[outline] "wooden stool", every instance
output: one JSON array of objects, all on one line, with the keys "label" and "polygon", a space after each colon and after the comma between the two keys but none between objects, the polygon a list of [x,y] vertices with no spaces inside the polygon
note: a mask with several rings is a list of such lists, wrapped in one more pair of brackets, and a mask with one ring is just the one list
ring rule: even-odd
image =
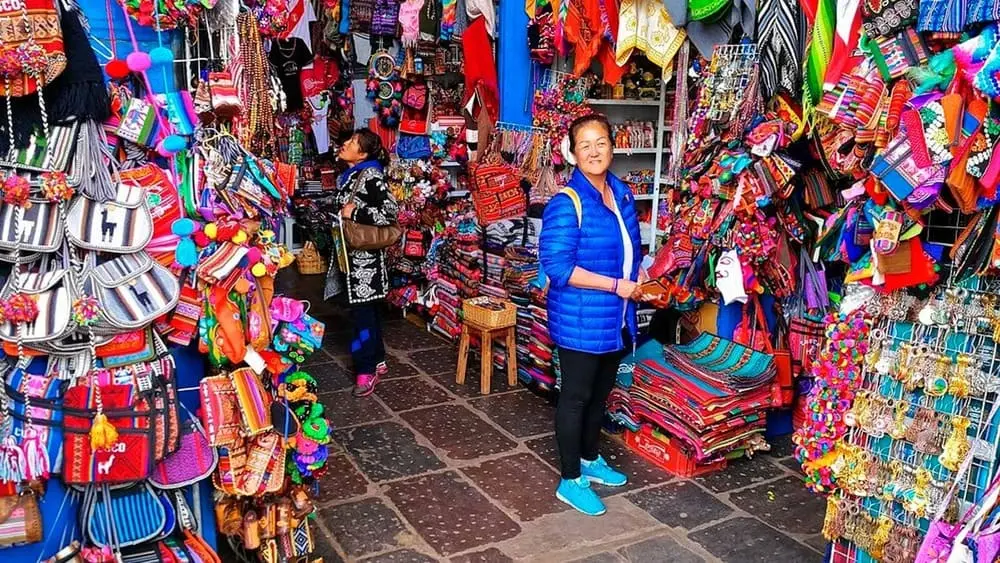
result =
[{"label": "wooden stool", "polygon": [[479,326],[466,320],[463,324],[461,334],[456,382],[461,385],[465,381],[469,350],[470,333],[479,333],[481,340],[481,394],[489,394],[491,390],[491,382],[493,367],[492,341],[495,337],[504,337],[507,355],[507,370],[508,386],[516,386],[517,378],[517,365],[516,330],[514,325],[501,328],[487,328]]}]

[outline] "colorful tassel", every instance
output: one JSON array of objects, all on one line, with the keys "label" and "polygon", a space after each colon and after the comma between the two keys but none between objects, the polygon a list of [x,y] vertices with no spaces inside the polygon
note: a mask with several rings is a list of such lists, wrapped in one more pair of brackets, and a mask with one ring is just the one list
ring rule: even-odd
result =
[{"label": "colorful tassel", "polygon": [[91,450],[108,449],[118,441],[118,433],[114,426],[108,420],[104,413],[100,412],[95,417],[90,432]]}]

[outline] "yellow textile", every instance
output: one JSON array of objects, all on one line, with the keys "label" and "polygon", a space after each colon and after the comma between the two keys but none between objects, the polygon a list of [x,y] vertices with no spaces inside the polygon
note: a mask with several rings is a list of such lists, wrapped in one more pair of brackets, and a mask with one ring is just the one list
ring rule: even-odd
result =
[{"label": "yellow textile", "polygon": [[686,33],[673,25],[661,0],[622,0],[619,12],[619,22],[616,53],[616,61],[621,66],[625,65],[636,49],[643,51],[649,60],[660,67],[666,67],[676,54],[686,37]]}]

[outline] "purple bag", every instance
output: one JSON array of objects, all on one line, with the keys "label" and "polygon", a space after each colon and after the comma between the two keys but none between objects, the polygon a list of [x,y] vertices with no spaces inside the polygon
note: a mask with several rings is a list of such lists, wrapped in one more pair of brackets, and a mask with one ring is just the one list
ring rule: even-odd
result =
[{"label": "purple bag", "polygon": [[218,463],[218,452],[211,444],[198,418],[194,416],[185,408],[189,419],[182,425],[180,447],[174,452],[158,462],[148,480],[159,489],[171,489],[183,487],[201,481],[213,473]]},{"label": "purple bag", "polygon": [[[995,476],[983,496],[976,501],[954,525],[941,520],[956,489],[963,480],[971,466],[974,451],[970,450],[955,475],[954,482],[938,508],[918,552],[915,563],[972,563],[976,561],[993,561],[993,557],[987,558],[975,558],[966,541],[978,546],[978,541],[983,541],[983,548],[995,550],[1000,546],[1000,540],[994,527],[981,533],[979,527],[995,505],[1000,494],[1000,474]],[[997,413],[1000,401],[994,403],[989,415],[982,420],[991,421]],[[977,440],[982,438],[987,425],[984,423],[977,434]]]},{"label": "purple bag", "polygon": [[830,305],[825,270],[822,265],[818,270],[807,253],[803,250],[800,257],[800,278],[802,280],[806,305],[809,309],[817,309],[826,310]]},{"label": "purple bag", "polygon": [[925,537],[920,546],[915,563],[938,563],[947,561],[953,549],[957,537],[961,530],[961,526],[944,522],[936,519],[931,524]]}]

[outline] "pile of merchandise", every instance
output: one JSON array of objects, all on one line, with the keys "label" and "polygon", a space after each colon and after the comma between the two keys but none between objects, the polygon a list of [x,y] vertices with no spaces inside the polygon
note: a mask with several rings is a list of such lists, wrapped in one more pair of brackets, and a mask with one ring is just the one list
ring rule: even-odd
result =
[{"label": "pile of merchandise", "polygon": [[[87,6],[85,10],[63,3],[35,3],[27,9],[0,8],[0,28],[12,29],[28,22],[26,35],[0,37],[0,71],[6,84],[0,130],[2,319],[4,424],[0,427],[0,493],[5,509],[0,545],[11,560],[112,561],[147,559],[217,561],[215,530],[225,534],[244,560],[278,561],[308,557],[314,546],[310,524],[318,479],[325,467],[331,430],[316,395],[316,381],[297,367],[322,345],[325,325],[307,314],[305,302],[275,294],[275,276],[295,259],[277,240],[299,178],[296,167],[275,158],[269,73],[257,16],[230,14],[239,53],[232,61],[247,72],[239,87],[226,72],[206,72],[193,93],[182,88],[189,77],[176,77],[170,29],[208,16],[209,6],[172,4],[170,13],[157,15],[149,2]],[[156,21],[158,30],[138,28]]]},{"label": "pile of merchandise", "polygon": [[[707,333],[703,333],[689,344],[663,347],[662,353],[636,363],[631,378],[619,379],[609,399],[609,413],[613,419],[637,432],[642,422],[650,423],[683,441],[692,453],[692,459],[701,464],[713,462],[735,450],[742,450],[751,456],[754,450],[767,448],[762,436],[765,428],[765,410],[772,406],[771,384],[775,374],[773,358],[749,348]],[[661,346],[654,341],[645,346],[653,348]]]}]

